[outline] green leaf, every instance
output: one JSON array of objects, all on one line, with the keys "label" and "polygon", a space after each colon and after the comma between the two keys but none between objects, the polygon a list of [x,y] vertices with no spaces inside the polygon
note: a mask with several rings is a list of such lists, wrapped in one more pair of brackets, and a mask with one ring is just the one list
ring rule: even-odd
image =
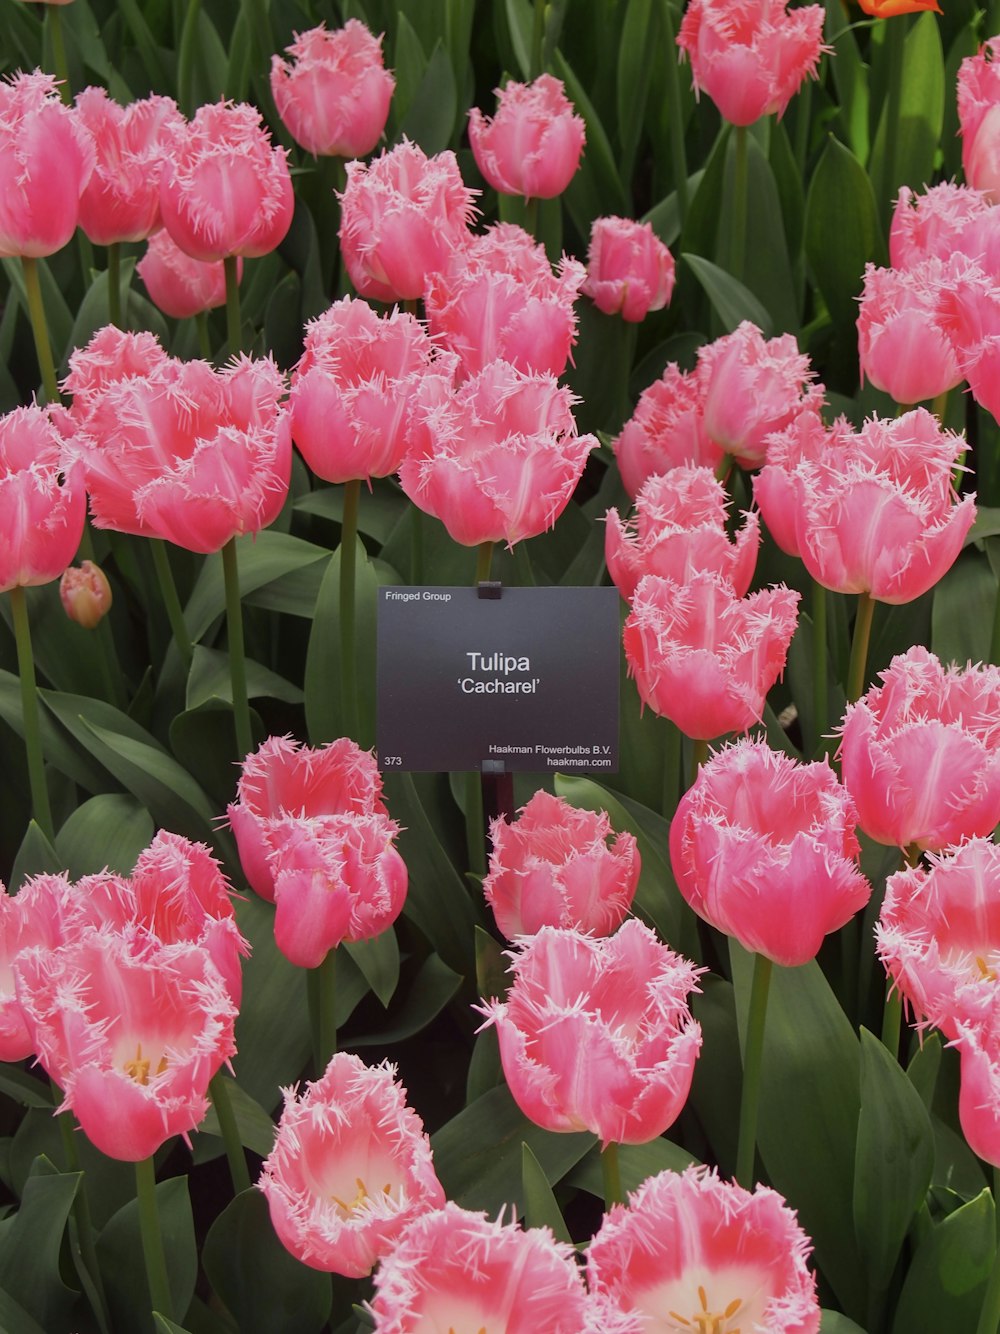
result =
[{"label": "green leaf", "polygon": [[396,81],[392,102],[392,113],[395,124],[404,120],[426,70],[427,60],[423,46],[418,35],[404,12],[400,9],[398,13],[392,65]]},{"label": "green leaf", "polygon": [[[771,165],[753,134],[746,134],[747,168],[747,205],[745,223],[745,263],[744,286],[768,312],[772,332],[795,331],[799,325],[799,314],[778,187]],[[736,139],[730,137],[723,200],[724,215],[732,217],[734,210]]]},{"label": "green leaf", "polygon": [[885,1293],[906,1234],[929,1189],[934,1161],[934,1139],[929,1115],[916,1089],[880,1041],[862,1027],[861,1036],[861,1103],[854,1173],[854,1221],[857,1240],[872,1291]]},{"label": "green leaf", "polygon": [[439,37],[432,51],[421,80],[412,97],[402,124],[402,134],[414,141],[430,156],[445,149],[451,138],[458,108],[455,81],[451,63],[443,42]]},{"label": "green leaf", "polygon": [[58,1173],[47,1159],[37,1158],[25,1184],[19,1208],[0,1223],[0,1288],[46,1330],[63,1328],[76,1295],[61,1279],[59,1258],[63,1235],[82,1173]]},{"label": "green leaf", "polygon": [[822,1309],[821,1316],[820,1334],[866,1334],[865,1330],[847,1317],[837,1311]]},{"label": "green leaf", "polygon": [[56,850],[63,865],[72,879],[100,872],[106,868],[124,875],[130,875],[140,852],[148,846],[154,835],[154,825],[148,811],[133,796],[123,793],[105,793],[89,799],[72,812],[56,836]]},{"label": "green leaf", "polygon": [[398,944],[394,929],[391,925],[376,937],[356,942],[344,941],[344,948],[353,960],[380,1001],[383,1007],[387,1007],[394,994],[399,979],[400,959]]},{"label": "green leaf", "polygon": [[867,79],[867,69],[860,55],[854,25],[847,21],[841,0],[825,0],[826,14],[825,39],[833,48],[833,57],[830,61],[830,68],[837,94],[845,134],[853,152],[860,162],[867,162],[869,150],[869,93]]},{"label": "green leaf", "polygon": [[47,1110],[50,1114],[53,1109],[51,1090],[45,1083],[29,1074],[19,1066],[0,1062],[0,1091],[24,1106]]},{"label": "green leaf", "polygon": [[876,201],[869,178],[861,164],[849,149],[830,135],[812,178],[806,200],[805,231],[806,255],[821,294],[835,323],[853,328],[857,318],[857,300],[861,292],[866,262],[879,262],[884,248],[879,227]]},{"label": "green leaf", "polygon": [[[932,179],[944,117],[945,95],[944,59],[937,17],[930,12],[917,16],[905,38],[900,106],[891,126],[887,123],[890,111],[887,97],[883,103],[869,168],[876,197],[889,202],[895,199],[900,185],[905,184],[919,190]],[[887,166],[885,159],[887,134],[892,136],[895,146],[895,169],[891,180],[884,179]],[[887,34],[886,41],[894,40],[896,32]]]},{"label": "green leaf", "polygon": [[934,587],[932,598],[931,648],[943,662],[964,665],[971,662],[984,662],[990,659],[992,629],[999,586],[987,558],[979,551],[967,548]]},{"label": "green leaf", "polygon": [[[305,665],[305,711],[310,740],[315,746],[344,736],[347,731],[340,687],[340,637],[341,633],[340,600],[341,550],[339,546],[327,565],[316,599]],[[362,744],[369,745],[374,743],[377,596],[379,581],[362,543],[358,539],[356,547],[355,592],[355,668]]]},{"label": "green leaf", "polygon": [[188,1330],[163,1316],[158,1312],[154,1312],[154,1327],[157,1334],[192,1334]]},{"label": "green leaf", "polygon": [[[680,1172],[697,1160],[684,1148],[662,1137],[658,1137],[642,1145],[618,1145],[619,1165],[622,1187],[625,1192],[634,1192],[648,1178],[664,1171]],[[604,1188],[599,1144],[591,1149],[567,1177],[567,1182],[603,1200]]]},{"label": "green leaf", "polygon": [[658,41],[654,39],[656,14],[651,0],[629,0],[624,19],[619,47],[616,90],[619,136],[623,158],[622,176],[627,181],[631,177],[643,124],[653,69],[662,57]]},{"label": "green leaf", "polygon": [[[54,278],[48,260],[38,259],[37,267],[50,342],[58,374],[63,361],[64,349],[68,350],[70,335],[73,324],[73,315],[62,291]],[[25,320],[29,319],[27,296],[21,260],[17,258],[4,257],[0,262],[7,278],[9,287],[16,293],[23,308]]]},{"label": "green leaf", "polygon": [[[395,526],[408,511],[410,503],[398,488],[379,485],[377,478],[372,491],[363,493],[360,500],[358,516],[358,530],[372,537],[381,545],[387,540]],[[344,486],[319,486],[296,501],[294,507],[297,512],[319,516],[340,525],[343,518]]]},{"label": "green leaf", "polygon": [[[765,1029],[757,1144],[774,1188],[794,1202],[803,1227],[814,1240],[816,1260],[848,1315],[864,1316],[865,1305],[862,1261],[854,1237],[853,1214],[854,1162],[860,1104],[858,1039],[816,962],[794,968],[775,968],[771,980]],[[731,940],[730,949],[742,1041],[754,957]],[[792,1115],[791,1108],[809,1108],[809,1115]]]},{"label": "green leaf", "polygon": [[524,80],[531,79],[531,49],[533,20],[531,7],[527,0],[505,0],[505,6],[508,29],[513,49],[521,71],[521,75]]},{"label": "green leaf", "polygon": [[547,1227],[558,1240],[568,1243],[572,1240],[547,1177],[531,1148],[526,1143],[522,1143],[521,1177],[523,1198],[525,1202],[525,1225],[532,1228]]},{"label": "green leaf", "polygon": [[[273,1146],[275,1127],[269,1114],[229,1076],[221,1074],[217,1077],[223,1081],[236,1122],[241,1144],[263,1158],[267,1157]],[[215,1107],[212,1103],[199,1127],[196,1146],[201,1143],[201,1136],[222,1136]]]},{"label": "green leaf", "polygon": [[482,1095],[433,1135],[431,1140],[436,1170],[448,1197],[466,1209],[484,1209],[492,1216],[505,1204],[513,1204],[517,1217],[523,1216],[525,1206],[521,1181],[522,1145],[528,1144],[549,1183],[557,1183],[594,1144],[594,1136],[586,1133],[552,1133],[530,1122],[517,1106],[506,1086],[499,1086]]},{"label": "green leaf", "polygon": [[702,1028],[703,1044],[694,1072],[689,1102],[711,1149],[711,1155],[723,1175],[732,1176],[735,1172],[739,1118],[734,1113],[734,1091],[740,1088],[742,1080],[742,1060],[733,986],[727,980],[710,973],[700,979],[701,991],[691,997],[692,1012]]},{"label": "green leaf", "polygon": [[596,217],[607,214],[630,215],[630,209],[607,134],[582,82],[576,75],[561,51],[556,50],[553,71],[565,82],[567,94],[575,109],[584,119],[586,127],[586,145],[580,164],[564,195],[566,206],[580,234],[589,237],[591,224]]},{"label": "green leaf", "polygon": [[321,1329],[329,1318],[332,1304],[331,1277],[299,1262],[282,1246],[271,1225],[267,1202],[260,1190],[250,1189],[231,1201],[211,1226],[206,1237],[202,1256],[204,1268],[213,1289],[232,1315],[241,1334],[300,1334]]},{"label": "green leaf", "polygon": [[986,1285],[993,1266],[996,1249],[994,1201],[988,1189],[944,1218],[920,1244],[910,1263],[896,1309],[891,1334],[939,1334],[943,1331],[974,1330],[977,1326]]},{"label": "green leaf", "polygon": [[29,822],[11,869],[8,888],[13,892],[20,887],[27,878],[42,874],[58,874],[65,870],[56,851],[34,819]]},{"label": "green leaf", "polygon": [[0,1287],[0,1328],[4,1329],[4,1334],[48,1334],[47,1330],[37,1323],[30,1314],[5,1291]]},{"label": "green leaf", "polygon": [[[201,705],[212,700],[220,700],[232,704],[232,683],[229,654],[196,644],[186,690],[186,708],[194,711]],[[246,684],[249,698],[267,697],[293,704],[302,703],[303,693],[299,687],[252,659],[246,659]]]},{"label": "green leaf", "polygon": [[396,995],[386,1022],[375,1031],[360,1034],[350,1033],[351,1048],[374,1045],[387,1046],[402,1042],[418,1033],[430,1023],[456,994],[464,979],[445,964],[436,953],[431,953],[421,966],[411,986]]},{"label": "green leaf", "polygon": [[[99,765],[83,751],[72,745],[47,712],[41,709],[39,720],[43,752],[47,761],[77,784],[90,792],[99,791],[108,785],[106,777]],[[19,677],[0,668],[0,716],[23,739],[23,724]]]},{"label": "green leaf", "polygon": [[700,255],[685,253],[680,256],[688,265],[704,290],[727,332],[732,332],[743,320],[751,320],[767,338],[772,334],[773,326],[770,314],[748,287],[714,263]]},{"label": "green leaf", "polygon": [[[115,1213],[97,1238],[97,1250],[113,1325],[136,1334],[154,1331],[140,1233],[138,1203],[132,1199]],[[198,1268],[198,1258],[187,1176],[178,1176],[156,1183],[155,1196],[174,1312],[185,1313],[194,1294]]]}]

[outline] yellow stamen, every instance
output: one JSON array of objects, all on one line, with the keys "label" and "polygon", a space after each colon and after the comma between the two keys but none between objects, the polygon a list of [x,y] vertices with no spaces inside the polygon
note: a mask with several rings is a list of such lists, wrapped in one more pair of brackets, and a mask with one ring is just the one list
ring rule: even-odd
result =
[{"label": "yellow stamen", "polygon": [[[349,1203],[331,1194],[330,1199],[344,1212],[345,1216],[350,1216],[370,1198],[366,1185],[362,1178],[355,1177],[356,1195]],[[381,1189],[382,1193],[387,1196],[391,1195],[392,1188],[391,1183],[386,1183]]]},{"label": "yellow stamen", "polygon": [[709,1310],[707,1293],[703,1285],[697,1288],[701,1311],[688,1318],[675,1311],[668,1311],[668,1316],[686,1329],[691,1330],[696,1334],[741,1334],[741,1326],[730,1327],[729,1322],[737,1313],[742,1305],[742,1299],[736,1298],[730,1301],[721,1314]]},{"label": "yellow stamen", "polygon": [[[137,1043],[137,1049],[135,1058],[124,1063],[124,1071],[137,1083],[143,1086],[148,1085],[150,1073],[150,1060],[142,1056],[141,1043]],[[166,1056],[161,1056],[153,1075],[161,1075],[167,1068],[168,1064]]]}]

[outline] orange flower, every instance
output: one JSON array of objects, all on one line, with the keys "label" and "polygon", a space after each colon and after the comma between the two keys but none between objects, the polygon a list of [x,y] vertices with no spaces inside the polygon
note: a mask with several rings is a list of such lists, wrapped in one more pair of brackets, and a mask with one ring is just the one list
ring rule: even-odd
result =
[{"label": "orange flower", "polygon": [[907,13],[927,11],[943,12],[935,0],[857,0],[863,12],[878,18],[887,18]]}]

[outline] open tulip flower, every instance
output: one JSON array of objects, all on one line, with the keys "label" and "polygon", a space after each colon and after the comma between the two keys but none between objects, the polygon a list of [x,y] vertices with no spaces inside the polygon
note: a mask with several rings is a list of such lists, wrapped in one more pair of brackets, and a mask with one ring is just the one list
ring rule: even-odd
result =
[{"label": "open tulip flower", "polygon": [[28,1029],[16,989],[13,964],[22,951],[35,948],[47,953],[58,947],[78,919],[79,894],[66,875],[43,874],[29,878],[14,896],[0,883],[0,1061],[19,1062],[34,1053],[34,1039]]},{"label": "open tulip flower", "polygon": [[659,942],[652,930],[631,918],[613,936],[597,939],[574,930],[544,926],[535,936],[521,938],[510,955],[514,979],[505,1002],[493,999],[480,1008],[488,1026],[496,1028],[504,1074],[512,1094],[524,1114],[543,1128],[555,1131],[589,1131],[607,1143],[642,1144],[660,1135],[676,1120],[687,1098],[701,1044],[701,1027],[691,1016],[688,997],[697,989],[698,968]]},{"label": "open tulip flower", "polygon": [[872,888],[858,868],[859,846],[855,833],[856,813],[850,796],[826,761],[802,765],[763,742],[743,739],[712,754],[679,804],[670,829],[670,858],[679,890],[697,914],[748,949],[788,968],[805,964],[816,956],[826,934],[842,927],[868,900]]},{"label": "open tulip flower", "polygon": [[822,50],[823,7],[817,4],[788,9],[787,0],[692,0],[686,8],[676,43],[690,60],[695,91],[708,93],[724,118],[736,126],[748,126],[763,116],[776,113],[780,117],[806,77],[815,74]]},{"label": "open tulip flower", "polygon": [[495,360],[503,360],[526,372],[540,372],[560,376],[564,371],[576,338],[577,317],[573,306],[586,276],[582,263],[563,256],[555,274],[543,248],[522,227],[500,222],[472,240],[465,251],[453,253],[443,270],[430,275],[425,300],[430,335],[458,355],[465,373],[473,375]]},{"label": "open tulip flower", "polygon": [[495,117],[487,118],[477,107],[470,110],[469,137],[476,163],[485,180],[500,193],[532,199],[550,199],[562,194],[578,169],[585,142],[585,124],[581,117],[575,114],[562,81],[549,74],[542,74],[529,85],[511,81],[496,91],[498,102]]},{"label": "open tulip flower", "polygon": [[680,1173],[665,1171],[646,1180],[624,1206],[618,1204],[608,1213],[588,1250],[587,1271],[590,1290],[609,1297],[616,1307],[639,1318],[641,1329],[714,1334],[766,1331],[770,1334],[818,1334],[821,1312],[814,1277],[807,1265],[812,1246],[792,1210],[776,1191],[760,1185],[752,1192],[720,1179],[714,1171],[693,1166]]},{"label": "open tulip flower", "polygon": [[45,584],[59,578],[74,558],[82,535],[86,509],[83,470],[78,462],[70,462],[66,445],[50,410],[34,405],[15,409],[0,418],[0,591]]},{"label": "open tulip flower", "polygon": [[738,598],[746,595],[754,573],[760,539],[759,521],[755,512],[743,512],[743,526],[732,540],[726,530],[727,492],[709,468],[682,464],[666,473],[648,478],[636,497],[634,518],[623,523],[615,508],[606,515],[605,558],[612,580],[628,602],[644,574],[653,574],[682,583],[699,571],[715,571],[731,584]]},{"label": "open tulip flower", "polygon": [[146,376],[156,368],[167,365],[172,360],[155,335],[147,331],[125,332],[111,323],[96,331],[85,345],[74,350],[69,359],[69,372],[62,383],[62,390],[73,397],[69,416],[76,427],[84,425],[104,389],[114,381]]},{"label": "open tulip flower", "polygon": [[635,836],[623,831],[608,843],[612,830],[607,813],[574,808],[562,799],[539,789],[511,823],[502,817],[491,822],[492,851],[483,890],[503,935],[509,940],[517,936],[533,934],[545,925],[573,928],[598,935],[607,935],[619,928],[633,900],[640,872],[640,860]]},{"label": "open tulip flower", "polygon": [[917,268],[924,260],[934,258],[944,261],[957,251],[973,258],[982,254],[983,244],[966,240],[971,230],[992,218],[1000,225],[1000,212],[981,191],[953,182],[941,182],[917,194],[906,186],[901,186],[894,206],[889,237],[889,255],[891,266],[896,270]]},{"label": "open tulip flower", "polygon": [[739,599],[729,582],[716,573],[699,571],[682,584],[655,574],[645,574],[636,588],[623,634],[626,659],[643,703],[676,724],[689,737],[707,741],[729,732],[744,732],[761,719],[767,694],[781,674],[797,623],[798,593],[780,584]]},{"label": "open tulip flower", "polygon": [[429,1141],[419,1117],[406,1103],[406,1094],[389,1063],[369,1067],[353,1053],[334,1054],[321,1079],[307,1084],[303,1093],[294,1088],[284,1089],[284,1106],[271,1154],[265,1159],[259,1185],[267,1198],[274,1230],[292,1255],[313,1268],[354,1278],[365,1277],[388,1252],[411,1221],[445,1204],[445,1195],[434,1171]]},{"label": "open tulip flower", "polygon": [[906,868],[889,877],[876,932],[880,957],[895,986],[921,1021],[938,1027],[949,1039],[957,1037],[959,1022],[974,1023],[989,1009],[998,990],[997,966],[1000,962],[1000,848],[987,838],[975,837],[941,853],[929,855],[929,865]]},{"label": "open tulip flower", "polygon": [[698,374],[681,371],[675,363],[669,363],[661,376],[641,393],[635,411],[612,443],[624,487],[634,499],[650,477],[683,465],[704,466],[714,471],[722,461],[725,450],[708,436],[704,422],[705,382]]},{"label": "open tulip flower", "polygon": [[340,30],[328,31],[323,24],[298,35],[286,50],[290,62],[275,54],[271,61],[270,86],[280,116],[296,142],[313,155],[360,159],[374,149],[384,129],[395,84],[394,76],[384,68],[380,37],[375,37],[363,23],[352,17]]},{"label": "open tulip flower", "polygon": [[[841,760],[844,781],[856,804],[860,826],[868,836],[885,845],[936,851],[974,836],[990,836],[1000,817],[1000,668],[992,665],[946,668],[935,655],[918,645],[893,658],[881,681],[847,709],[842,727]],[[938,774],[947,785],[947,799],[943,800]]]},{"label": "open tulip flower", "polygon": [[418,507],[440,519],[455,542],[468,547],[501,540],[510,545],[551,528],[571,498],[590,452],[599,442],[591,435],[578,435],[572,412],[573,396],[550,375],[523,372],[503,361],[492,362],[451,392],[438,381],[425,381],[417,387],[411,446],[398,471],[402,489]]}]

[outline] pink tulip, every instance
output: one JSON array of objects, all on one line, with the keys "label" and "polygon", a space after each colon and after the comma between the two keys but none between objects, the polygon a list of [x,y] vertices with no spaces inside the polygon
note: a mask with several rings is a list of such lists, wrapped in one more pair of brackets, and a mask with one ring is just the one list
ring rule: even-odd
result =
[{"label": "pink tulip", "polygon": [[190,944],[162,945],[144,931],[121,933],[86,926],[77,937],[53,950],[34,948],[21,952],[14,963],[17,991],[40,1063],[65,1093],[63,1107],[72,1109],[92,1144],[108,1157],[130,1162],[148,1158],[170,1137],[191,1132],[206,1115],[208,1082],[234,1053],[233,1028],[236,1010],[221,976],[204,949]]},{"label": "pink tulip", "polygon": [[894,209],[889,238],[889,253],[891,266],[896,270],[915,268],[927,259],[934,258],[944,261],[957,251],[974,258],[979,251],[967,246],[965,238],[971,226],[993,216],[1000,222],[1000,210],[994,209],[982,192],[953,182],[942,182],[917,195],[908,186],[901,186]]},{"label": "pink tulip", "polygon": [[169,364],[171,359],[154,334],[147,332],[125,332],[110,324],[95,332],[84,347],[75,349],[69,356],[69,372],[62,384],[62,389],[73,397],[71,414],[74,424],[83,426],[104,389],[114,381],[146,376],[156,368]]},{"label": "pink tulip", "polygon": [[15,896],[0,884],[0,1061],[19,1062],[34,1053],[34,1040],[28,1028],[16,991],[13,965],[22,951],[35,948],[47,953],[58,947],[65,937],[67,924],[75,918],[74,889],[66,876],[45,874],[29,878]]},{"label": "pink tulip", "polygon": [[977,402],[996,417],[1000,412],[1000,390],[997,379],[1000,368],[1000,275],[988,273],[979,262],[956,257],[952,264],[951,282],[941,295],[941,322],[955,346],[959,365]]},{"label": "pink tulip", "polygon": [[940,317],[941,291],[948,286],[955,272],[955,261],[964,266],[964,257],[957,255],[953,261],[930,259],[909,270],[883,269],[867,264],[857,323],[861,374],[899,403],[908,405],[938,397],[960,383],[963,377],[953,342]]},{"label": "pink tulip", "polygon": [[344,264],[357,291],[364,297],[386,302],[421,298],[431,274],[444,268],[452,251],[467,248],[475,193],[464,185],[456,157],[450,150],[428,158],[418,146],[405,140],[369,163],[347,163],[347,183],[341,198],[340,244]]},{"label": "pink tulip", "polygon": [[954,563],[975,517],[975,495],[956,500],[951,474],[966,447],[964,438],[941,428],[936,418],[921,407],[890,420],[870,418],[857,433],[841,420],[828,432],[817,413],[807,414],[789,431],[768,441],[768,461],[753,489],[769,529],[784,548],[800,555],[809,573],[826,588],[845,593],[868,592],[872,598],[894,605],[911,601],[930,589]]},{"label": "pink tulip", "polygon": [[284,1106],[272,1151],[264,1163],[259,1184],[268,1201],[272,1224],[281,1242],[299,1261],[313,1268],[354,1278],[364,1278],[389,1251],[409,1222],[444,1204],[446,1197],[434,1171],[429,1141],[419,1117],[406,1103],[406,1091],[394,1078],[394,1068],[387,1063],[371,1068],[352,1053],[335,1054],[321,1079],[307,1084],[302,1095],[296,1088],[284,1089]]},{"label": "pink tulip", "polygon": [[658,310],[669,304],[675,283],[675,264],[669,249],[656,235],[651,225],[619,217],[609,216],[595,219],[591,228],[586,281],[583,290],[603,312],[610,315],[619,314],[628,322],[640,322],[651,311]]},{"label": "pink tulip", "polygon": [[450,394],[437,382],[424,381],[416,391],[411,448],[398,470],[401,487],[414,503],[443,522],[453,540],[467,547],[501,539],[510,545],[551,528],[569,501],[596,440],[592,435],[578,436],[571,409],[574,399],[551,375],[524,373],[503,362],[493,362]]},{"label": "pink tulip", "polygon": [[854,831],[857,817],[853,802],[826,760],[806,765],[773,750],[762,740],[742,739],[711,756],[679,804],[670,829],[670,856],[679,891],[698,915],[748,949],[786,967],[797,967],[815,958],[825,936],[843,925],[869,901],[871,887],[857,866],[860,848]]},{"label": "pink tulip", "polygon": [[576,340],[577,317],[573,306],[586,276],[581,263],[563,256],[555,275],[543,247],[515,224],[498,223],[471,241],[466,251],[454,252],[443,270],[430,275],[425,300],[429,334],[458,355],[465,372],[474,375],[494,360],[504,360],[523,371],[562,375]]},{"label": "pink tulip", "polygon": [[282,952],[296,967],[315,968],[344,941],[356,942],[373,938],[389,928],[401,912],[406,896],[408,879],[406,866],[393,843],[401,828],[385,814],[353,813],[344,815],[285,816],[274,821],[265,835],[269,854],[269,867],[274,879],[275,941]]},{"label": "pink tulip", "polygon": [[208,263],[231,256],[258,257],[273,251],[284,238],[291,224],[294,202],[285,149],[273,147],[258,110],[248,104],[218,102],[201,106],[176,142],[172,153],[165,162],[159,185],[163,223],[176,244],[191,257]]},{"label": "pink tulip", "polygon": [[241,863],[249,884],[261,898],[274,902],[274,875],[269,863],[268,831],[288,815],[307,819],[327,815],[359,816],[386,815],[381,779],[373,756],[346,736],[316,750],[295,742],[290,737],[270,737],[243,761],[237,792],[237,801],[227,807],[227,817],[236,840]]},{"label": "pink tulip", "polygon": [[964,173],[968,185],[983,192],[993,202],[1000,200],[1000,73],[995,66],[1000,54],[1000,44],[988,40],[977,54],[963,59],[959,68],[957,83],[957,101]]},{"label": "pink tulip", "polygon": [[324,24],[298,35],[286,51],[292,62],[272,55],[270,85],[278,112],[295,141],[312,155],[358,158],[368,155],[376,145],[384,129],[395,84],[394,76],[384,68],[380,37],[375,37],[363,23],[352,17],[342,28],[330,33]]},{"label": "pink tulip", "polygon": [[643,703],[675,723],[687,736],[706,741],[730,732],[742,732],[761,721],[766,695],[783,670],[789,645],[796,626],[799,594],[781,585],[740,598],[720,575],[702,572],[682,584],[651,574],[643,577],[636,588],[623,636],[626,657]]},{"label": "pink tulip", "polygon": [[414,1219],[374,1273],[375,1297],[371,1306],[376,1334],[420,1334],[424,1331],[505,1331],[512,1334],[625,1334],[628,1326],[594,1324],[593,1308],[570,1245],[557,1242],[547,1228],[522,1229],[516,1222],[489,1221],[484,1213],[469,1212],[450,1201],[442,1207]]},{"label": "pink tulip", "polygon": [[89,560],[84,560],[80,566],[69,566],[61,577],[59,590],[61,603],[67,616],[85,629],[93,629],[109,611],[112,601],[111,586],[101,567]]},{"label": "pink tulip", "polygon": [[639,1316],[642,1330],[689,1330],[694,1334],[737,1334],[738,1330],[775,1334],[818,1334],[821,1315],[814,1276],[807,1266],[811,1245],[794,1212],[777,1192],[759,1184],[752,1193],[735,1183],[723,1182],[714,1170],[694,1165],[681,1173],[664,1171],[646,1180],[629,1198],[628,1206],[616,1205],[609,1211],[588,1250],[587,1271],[591,1291],[608,1296],[620,1310]]},{"label": "pink tulip", "polygon": [[1000,1006],[994,994],[984,1015],[975,1021],[960,1020],[957,1024],[957,1036],[953,1044],[960,1054],[959,1120],[962,1132],[973,1153],[995,1167],[1000,1167]]},{"label": "pink tulip", "polygon": [[469,113],[469,138],[476,164],[489,185],[502,194],[522,196],[531,199],[549,199],[558,196],[566,189],[578,168],[585,141],[585,124],[567,97],[562,81],[549,74],[542,74],[528,85],[511,81],[495,91],[498,101],[495,117],[487,118],[475,106]]},{"label": "pink tulip", "polygon": [[691,1015],[688,998],[697,988],[698,968],[659,942],[652,930],[631,918],[613,936],[597,939],[577,931],[545,926],[510,953],[514,979],[505,1001],[492,1000],[480,1008],[488,1026],[496,1027],[505,1079],[518,1106],[535,1123],[551,1131],[589,1131],[607,1143],[643,1144],[660,1135],[677,1119],[688,1095],[701,1042],[701,1028]]},{"label": "pink tulip", "polygon": [[676,364],[670,362],[660,378],[645,389],[640,396],[634,413],[613,443],[614,450],[625,489],[634,499],[648,478],[685,464],[716,469],[723,457],[724,450],[707,436],[704,423],[705,392],[703,380],[697,374],[682,372]]},{"label": "pink tulip", "polygon": [[635,836],[625,832],[613,836],[608,813],[574,808],[562,799],[538,789],[511,823],[501,816],[490,824],[492,850],[483,890],[502,934],[509,940],[520,935],[534,934],[546,925],[575,929],[601,936],[609,935],[621,925],[634,897],[640,871],[640,859]]},{"label": "pink tulip", "polygon": [[398,469],[408,447],[412,402],[417,382],[428,377],[438,378],[447,389],[454,381],[458,358],[439,350],[415,316],[397,311],[381,317],[365,302],[345,297],[306,326],[304,352],[292,376],[290,401],[292,438],[314,474],[334,483],[391,475]]},{"label": "pink tulip", "polygon": [[[185,319],[225,304],[226,294],[224,265],[222,261],[205,262],[187,255],[164,230],[149,238],[146,250],[136,266],[136,272],[142,280],[152,301],[163,313],[176,319]],[[242,279],[243,259],[237,258],[237,282]]]},{"label": "pink tulip", "polygon": [[255,361],[242,355],[218,373],[205,362],[168,361],[154,367],[147,375],[111,381],[92,405],[77,447],[85,466],[94,526],[161,538],[201,554],[218,551],[233,536],[257,531],[274,521],[286,497],[291,467],[290,420],[281,403],[285,380],[270,358]]},{"label": "pink tulip", "polygon": [[929,854],[930,865],[904,869],[889,877],[876,933],[879,955],[893,984],[920,1020],[935,1026],[953,1040],[958,1035],[958,1022],[975,1023],[983,1018],[998,991],[996,967],[1000,962],[1000,848],[987,838],[975,837],[936,855]]},{"label": "pink tulip", "polygon": [[1000,668],[992,665],[947,669],[924,647],[917,645],[894,658],[878,684],[846,710],[842,731],[841,754],[843,779],[857,806],[860,826],[868,836],[885,845],[936,851],[974,836],[989,836],[1000,818]]},{"label": "pink tulip", "polygon": [[95,154],[93,140],[76,113],[62,104],[54,77],[37,70],[30,74],[18,72],[0,82],[0,256],[46,257],[59,250],[70,240],[78,224],[81,196],[94,168]]},{"label": "pink tulip", "polygon": [[0,593],[15,587],[42,585],[58,578],[74,558],[82,536],[86,509],[83,471],[79,464],[67,460],[63,441],[50,410],[35,405],[15,409],[0,417]]},{"label": "pink tulip", "polygon": [[799,353],[794,336],[786,334],[768,341],[754,324],[746,320],[734,331],[699,349],[697,373],[704,387],[704,429],[711,440],[724,454],[730,454],[741,467],[751,470],[764,462],[767,436],[790,425],[801,412],[819,408],[825,396],[822,386],[811,383],[814,377],[807,355]]},{"label": "pink tulip", "polygon": [[726,529],[727,494],[709,468],[681,464],[664,474],[648,477],[636,497],[635,516],[624,523],[614,508],[606,515],[605,558],[612,579],[627,602],[645,574],[655,574],[682,584],[697,572],[713,571],[729,582],[739,598],[746,595],[755,570],[760,534],[756,513],[744,511],[742,529],[731,540]]},{"label": "pink tulip", "polygon": [[685,10],[676,43],[690,59],[695,93],[707,92],[725,119],[737,126],[748,126],[764,115],[781,115],[807,76],[815,76],[821,53],[824,10],[820,5],[801,6],[788,11],[787,0],[760,0],[753,4],[733,4],[731,0],[692,0]]},{"label": "pink tulip", "polygon": [[80,200],[80,226],[91,241],[101,245],[145,239],[161,227],[159,184],[163,161],[186,124],[172,98],[152,95],[123,107],[109,98],[104,88],[88,87],[78,94],[75,103],[79,119],[93,136],[97,163]]}]

